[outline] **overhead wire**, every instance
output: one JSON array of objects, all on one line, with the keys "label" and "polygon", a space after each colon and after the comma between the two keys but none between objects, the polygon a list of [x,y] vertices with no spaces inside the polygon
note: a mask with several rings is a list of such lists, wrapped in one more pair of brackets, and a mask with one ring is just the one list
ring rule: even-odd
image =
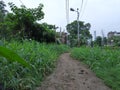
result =
[{"label": "overhead wire", "polygon": [[65,0],[65,5],[66,17],[66,21],[67,19],[67,0]]},{"label": "overhead wire", "polygon": [[80,16],[80,18],[82,18],[84,14],[88,1],[89,0],[86,0],[86,1],[83,8],[82,12]]},{"label": "overhead wire", "polygon": [[69,0],[66,0],[66,19],[68,25],[69,22]]},{"label": "overhead wire", "polygon": [[69,22],[69,0],[68,1],[68,24]]},{"label": "overhead wire", "polygon": [[[66,20],[68,26],[69,23],[69,0],[66,0]],[[69,38],[67,34],[67,43],[68,45]],[[67,33],[68,31],[67,26],[66,28]]]},{"label": "overhead wire", "polygon": [[83,5],[83,0],[82,0],[81,5],[79,12],[80,16],[82,11]]},{"label": "overhead wire", "polygon": [[21,1],[23,0],[19,0],[21,4],[25,6],[25,4]]}]

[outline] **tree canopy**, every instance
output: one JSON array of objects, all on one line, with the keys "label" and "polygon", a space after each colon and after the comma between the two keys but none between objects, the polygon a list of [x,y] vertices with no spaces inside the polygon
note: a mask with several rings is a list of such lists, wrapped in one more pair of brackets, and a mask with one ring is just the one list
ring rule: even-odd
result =
[{"label": "tree canopy", "polygon": [[[2,25],[2,28],[0,30],[0,34],[2,38],[4,37],[6,39],[12,39],[10,38],[19,39],[32,39],[36,40],[40,42],[55,42],[55,25],[50,25],[46,23],[40,24],[36,22],[44,18],[44,12],[42,11],[43,7],[43,4],[38,4],[40,5],[36,8],[28,8],[23,5],[21,7],[17,7],[15,4],[11,3],[9,3],[9,5],[11,9],[12,13],[9,13],[5,14],[3,22],[0,22],[0,25]],[[3,2],[3,5],[0,5],[2,13],[4,11],[4,7],[6,6]]]},{"label": "tree canopy", "polygon": [[0,3],[0,15],[4,16],[6,14],[7,10],[5,10],[6,4],[5,5],[4,1],[1,0]]},{"label": "tree canopy", "polygon": [[[89,31],[91,26],[90,23],[85,23],[81,21],[79,21],[79,27],[80,25],[79,29],[80,33],[79,31],[80,37],[80,43],[81,45],[86,44],[86,43],[88,39],[92,38],[92,36]],[[77,39],[78,35],[77,37],[78,29],[78,28],[77,24],[78,26],[77,21],[73,21],[73,22],[67,25],[67,30],[70,34],[70,43],[73,44],[75,44],[72,46],[76,45],[77,43]]]},{"label": "tree canopy", "polygon": [[0,38],[4,36],[3,34],[4,30],[4,26],[3,25],[6,13],[7,13],[7,10],[5,10],[6,4],[5,5],[4,1],[0,0],[0,34],[1,32]]}]

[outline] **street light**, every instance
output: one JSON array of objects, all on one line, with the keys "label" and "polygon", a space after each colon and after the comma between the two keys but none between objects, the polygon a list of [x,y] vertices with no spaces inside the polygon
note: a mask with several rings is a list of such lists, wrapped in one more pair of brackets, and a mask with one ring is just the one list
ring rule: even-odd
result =
[{"label": "street light", "polygon": [[77,7],[77,10],[75,10],[72,8],[70,8],[70,11],[77,12],[77,28],[78,40],[78,47],[80,45],[79,40],[80,40],[79,33],[80,32],[79,29],[80,25],[79,27],[79,9]]},{"label": "street light", "polygon": [[72,8],[70,8],[70,11],[76,11]]}]

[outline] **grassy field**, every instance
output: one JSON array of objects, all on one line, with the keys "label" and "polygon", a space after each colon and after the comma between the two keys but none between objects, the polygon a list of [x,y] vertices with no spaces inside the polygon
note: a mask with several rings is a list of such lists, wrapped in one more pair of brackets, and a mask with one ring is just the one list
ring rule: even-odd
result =
[{"label": "grassy field", "polygon": [[[2,46],[14,52],[24,59],[26,62],[30,64],[31,68],[27,67],[24,66],[17,62],[17,59],[16,61],[12,61],[8,60],[10,58],[6,58],[2,56],[0,56],[0,88],[4,88],[6,90],[34,90],[35,88],[35,87],[39,86],[42,80],[44,80],[44,77],[52,72],[55,67],[55,63],[59,55],[63,53],[68,51],[69,47],[68,47],[64,45],[60,45],[50,44],[40,43],[33,41],[26,41],[28,40],[21,42],[14,41],[7,43],[9,42],[4,42],[4,44],[2,44]],[[11,56],[12,58],[16,59],[15,57]]]},{"label": "grassy field", "polygon": [[71,55],[72,57],[81,61],[87,64],[90,68],[91,69],[94,71],[99,78],[103,79],[103,80],[105,83],[107,85],[114,90],[120,90],[120,48],[115,48],[117,49],[111,48],[104,48],[104,49],[96,47],[97,48],[82,47],[80,48],[74,48],[71,53]]}]

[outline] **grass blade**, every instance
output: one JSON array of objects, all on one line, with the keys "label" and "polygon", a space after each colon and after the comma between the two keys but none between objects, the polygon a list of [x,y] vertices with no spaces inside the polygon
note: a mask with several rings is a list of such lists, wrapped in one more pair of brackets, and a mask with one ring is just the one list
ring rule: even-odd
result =
[{"label": "grass blade", "polygon": [[8,49],[4,47],[0,46],[0,56],[3,56],[4,57],[8,60],[12,62],[17,62],[26,67],[30,67],[29,68],[31,67],[29,63],[27,62],[17,54],[11,50]]}]

